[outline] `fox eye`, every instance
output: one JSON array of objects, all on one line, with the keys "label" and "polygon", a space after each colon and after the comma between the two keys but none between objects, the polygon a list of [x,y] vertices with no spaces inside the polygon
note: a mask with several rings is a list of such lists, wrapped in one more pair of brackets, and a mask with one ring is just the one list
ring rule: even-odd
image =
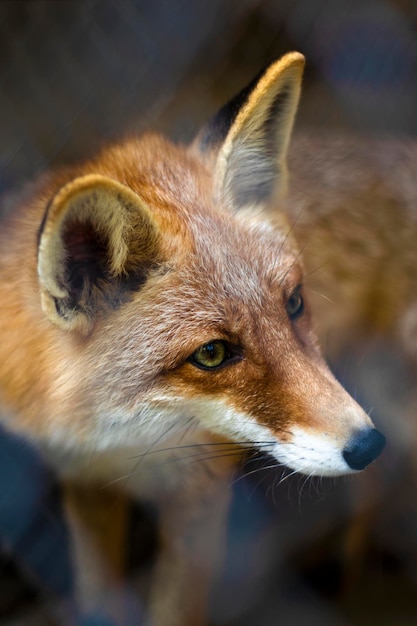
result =
[{"label": "fox eye", "polygon": [[211,370],[219,367],[229,360],[233,358],[233,354],[228,343],[222,340],[214,340],[201,346],[191,355],[190,360],[192,364],[202,369]]},{"label": "fox eye", "polygon": [[286,305],[286,310],[288,315],[291,320],[295,320],[302,315],[304,308],[304,304],[303,297],[301,291],[301,284],[294,289],[294,290],[288,299]]}]

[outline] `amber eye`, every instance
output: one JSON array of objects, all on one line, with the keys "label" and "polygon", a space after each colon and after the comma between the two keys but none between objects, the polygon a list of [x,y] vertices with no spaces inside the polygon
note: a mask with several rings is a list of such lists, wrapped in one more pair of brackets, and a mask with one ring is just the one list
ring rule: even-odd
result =
[{"label": "amber eye", "polygon": [[203,369],[213,369],[222,365],[230,356],[230,351],[227,342],[220,340],[214,340],[201,346],[193,353],[190,359],[193,364]]},{"label": "amber eye", "polygon": [[301,285],[296,287],[296,288],[288,299],[286,305],[286,310],[288,315],[291,320],[295,320],[302,315],[304,308],[304,303],[301,291]]}]

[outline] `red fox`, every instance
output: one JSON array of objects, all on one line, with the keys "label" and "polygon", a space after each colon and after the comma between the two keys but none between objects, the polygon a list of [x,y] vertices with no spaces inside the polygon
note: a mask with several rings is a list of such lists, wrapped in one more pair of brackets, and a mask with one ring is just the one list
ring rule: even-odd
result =
[{"label": "red fox", "polygon": [[[92,160],[44,175],[32,193],[3,222],[0,237],[0,407],[7,427],[35,441],[69,487],[67,501],[80,573],[80,589],[86,603],[101,602],[110,574],[88,529],[83,505],[97,506],[82,497],[87,485],[102,487],[125,476],[125,487],[136,495],[146,493],[161,503],[161,543],[149,604],[149,621],[156,626],[203,625],[210,569],[215,566],[214,542],[220,548],[229,491],[228,479],[241,452],[249,447],[266,451],[279,463],[308,475],[334,476],[362,470],[379,456],[385,441],[370,419],[334,378],[323,360],[312,327],[310,307],[303,288],[304,274],[302,258],[282,210],[287,184],[287,151],[299,98],[304,58],[294,51],[271,65],[207,124],[190,147],[178,146],[153,133],[106,147]],[[206,443],[200,462],[172,471],[172,464],[154,464],[155,453],[181,457],[183,446]],[[99,561],[97,577],[91,570],[93,560]]]}]

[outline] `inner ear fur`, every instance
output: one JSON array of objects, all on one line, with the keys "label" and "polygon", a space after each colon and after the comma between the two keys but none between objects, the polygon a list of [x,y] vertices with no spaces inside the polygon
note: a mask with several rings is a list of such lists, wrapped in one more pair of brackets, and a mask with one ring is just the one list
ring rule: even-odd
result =
[{"label": "inner ear fur", "polygon": [[68,330],[77,330],[85,334],[90,331],[99,312],[106,306],[114,306],[124,298],[129,289],[138,288],[145,279],[150,266],[157,261],[159,234],[151,213],[141,198],[127,187],[102,175],[88,175],[73,180],[58,191],[48,206],[39,236],[38,261],[38,272],[41,289],[41,301],[44,312],[57,325]]},{"label": "inner ear fur", "polygon": [[257,204],[266,204],[274,201],[287,190],[287,173],[286,160],[288,147],[300,96],[302,77],[305,61],[304,56],[297,52],[291,52],[272,64],[224,107],[219,112],[203,130],[196,140],[201,153],[215,154],[215,179],[216,191],[221,201],[236,209]]}]

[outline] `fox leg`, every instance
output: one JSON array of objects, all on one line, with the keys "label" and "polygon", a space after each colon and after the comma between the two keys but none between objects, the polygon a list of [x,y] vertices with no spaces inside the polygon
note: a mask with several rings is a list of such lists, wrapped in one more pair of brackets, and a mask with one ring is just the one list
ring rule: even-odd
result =
[{"label": "fox leg", "polygon": [[125,494],[97,487],[65,483],[64,488],[64,501],[71,534],[76,582],[76,600],[82,615],[104,615],[109,619],[111,624],[126,624],[126,590],[124,584],[127,525],[129,510],[129,500]]},{"label": "fox leg", "polygon": [[208,470],[206,474],[199,472],[198,479],[194,485],[188,484],[188,489],[178,497],[167,498],[160,507],[159,531],[160,535],[160,548],[154,572],[150,595],[150,615],[146,626],[204,626],[208,619],[207,615],[211,583],[221,567],[225,552],[227,521],[232,492],[230,485],[231,474],[223,474],[213,479],[213,473]]}]

